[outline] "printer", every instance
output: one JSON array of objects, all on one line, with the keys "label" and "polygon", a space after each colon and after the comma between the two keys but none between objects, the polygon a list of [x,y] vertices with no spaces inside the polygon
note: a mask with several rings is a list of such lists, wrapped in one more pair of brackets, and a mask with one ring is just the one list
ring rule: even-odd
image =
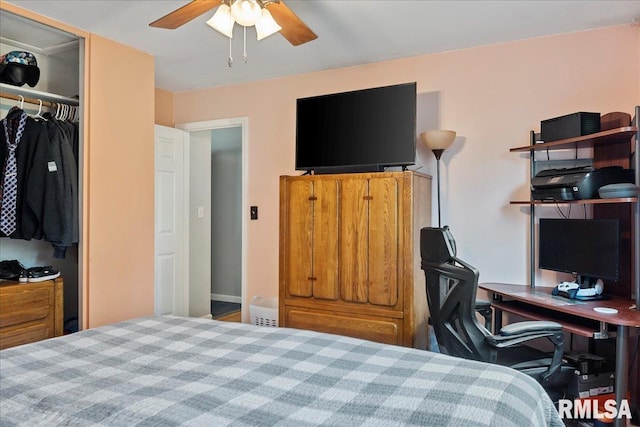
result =
[{"label": "printer", "polygon": [[572,168],[550,169],[540,171],[531,180],[532,199],[537,200],[566,201],[599,198],[598,191],[600,187],[610,184],[625,183],[635,183],[634,173],[633,169],[625,169],[619,166],[613,166],[595,169],[592,165]]}]

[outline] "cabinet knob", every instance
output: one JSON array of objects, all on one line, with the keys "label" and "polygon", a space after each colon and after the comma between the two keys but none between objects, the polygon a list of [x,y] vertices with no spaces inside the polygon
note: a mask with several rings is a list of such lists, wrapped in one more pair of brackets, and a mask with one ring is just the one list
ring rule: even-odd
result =
[{"label": "cabinet knob", "polygon": [[313,201],[317,200],[317,197],[315,196],[310,196],[308,199],[308,200]]},{"label": "cabinet knob", "polygon": [[366,200],[373,200],[373,196],[363,196],[363,199]]},{"label": "cabinet knob", "polygon": [[316,281],[318,279],[315,277],[308,277],[308,280],[312,281]]}]

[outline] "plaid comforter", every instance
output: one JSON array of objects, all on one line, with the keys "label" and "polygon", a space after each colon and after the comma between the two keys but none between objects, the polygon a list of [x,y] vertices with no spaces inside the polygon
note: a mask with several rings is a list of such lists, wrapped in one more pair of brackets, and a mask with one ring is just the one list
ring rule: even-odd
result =
[{"label": "plaid comforter", "polygon": [[341,426],[381,426],[410,425],[436,426],[563,426],[544,390],[533,379],[508,368],[465,360],[425,351],[294,329],[263,327],[201,319],[150,316],[0,351],[0,426],[49,426],[57,425],[76,426],[294,426],[330,425]]}]

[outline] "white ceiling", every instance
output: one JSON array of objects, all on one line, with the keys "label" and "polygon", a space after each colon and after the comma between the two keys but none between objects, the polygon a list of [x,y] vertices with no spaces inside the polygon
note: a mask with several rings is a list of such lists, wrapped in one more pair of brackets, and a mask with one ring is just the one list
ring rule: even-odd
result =
[{"label": "white ceiling", "polygon": [[552,0],[445,1],[413,0],[286,0],[286,4],[318,35],[318,39],[297,47],[291,46],[279,33],[257,43],[253,27],[247,30],[248,63],[242,63],[242,29],[236,24],[233,41],[234,66],[230,69],[227,64],[229,49],[228,39],[206,25],[205,21],[214,13],[207,13],[175,30],[151,28],[147,24],[189,2],[184,0],[12,0],[7,2],[155,55],[156,87],[172,91],[183,91],[273,78],[295,74],[345,67],[374,62],[560,33],[579,31],[640,21],[640,1]]}]

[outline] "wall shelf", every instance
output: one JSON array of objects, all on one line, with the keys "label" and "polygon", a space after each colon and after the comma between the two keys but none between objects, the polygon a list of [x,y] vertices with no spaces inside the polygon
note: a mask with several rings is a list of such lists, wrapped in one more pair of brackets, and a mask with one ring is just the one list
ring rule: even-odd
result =
[{"label": "wall shelf", "polygon": [[510,201],[510,204],[517,205],[547,205],[570,204],[603,204],[626,203],[634,203],[638,201],[638,197],[627,197],[625,198],[594,199],[575,200],[561,201],[546,201],[542,200],[528,201]]},{"label": "wall shelf", "polygon": [[583,136],[560,140],[549,142],[539,143],[510,149],[510,152],[526,152],[539,151],[549,149],[577,148],[590,147],[601,145],[608,145],[629,142],[630,138],[638,131],[638,127],[634,126],[627,126],[608,130]]}]

